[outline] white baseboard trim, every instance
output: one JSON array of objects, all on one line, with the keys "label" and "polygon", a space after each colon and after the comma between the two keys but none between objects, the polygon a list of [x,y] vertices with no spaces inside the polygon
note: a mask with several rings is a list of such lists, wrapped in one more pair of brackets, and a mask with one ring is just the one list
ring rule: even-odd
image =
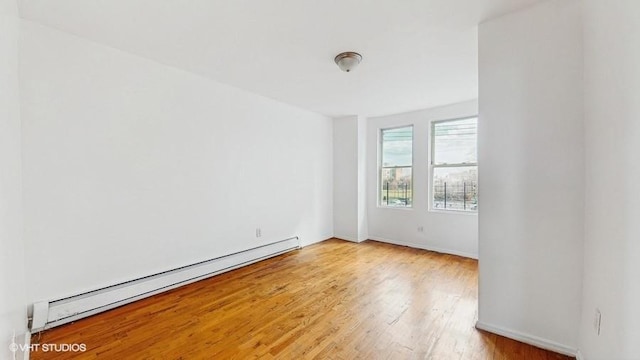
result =
[{"label": "white baseboard trim", "polygon": [[360,241],[359,241],[355,238],[350,236],[338,235],[334,235],[333,237],[340,240],[343,240],[352,242],[357,243],[362,242]]},{"label": "white baseboard trim", "polygon": [[578,350],[574,348],[546,339],[516,331],[478,321],[475,328],[486,331],[502,336],[521,342],[568,356],[577,356]]},{"label": "white baseboard trim", "polygon": [[369,239],[382,242],[390,243],[396,245],[404,246],[432,251],[440,253],[449,254],[478,260],[478,256],[479,255],[475,254],[448,249],[431,246],[429,245],[393,240],[381,237],[370,235]]},{"label": "white baseboard trim", "polygon": [[580,350],[577,350],[575,355],[577,360],[585,360],[585,358],[582,354]]},{"label": "white baseboard trim", "polygon": [[300,242],[300,246],[301,248],[326,241],[334,237],[333,235],[325,235],[310,241],[303,240],[301,237]]}]

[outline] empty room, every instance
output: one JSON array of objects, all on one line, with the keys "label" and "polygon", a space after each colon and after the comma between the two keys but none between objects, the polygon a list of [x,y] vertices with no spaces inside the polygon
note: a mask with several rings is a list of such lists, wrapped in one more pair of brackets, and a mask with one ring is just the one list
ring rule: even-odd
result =
[{"label": "empty room", "polygon": [[634,0],[467,0],[330,1],[0,0],[0,360],[47,359],[517,359],[640,360],[640,2]]}]

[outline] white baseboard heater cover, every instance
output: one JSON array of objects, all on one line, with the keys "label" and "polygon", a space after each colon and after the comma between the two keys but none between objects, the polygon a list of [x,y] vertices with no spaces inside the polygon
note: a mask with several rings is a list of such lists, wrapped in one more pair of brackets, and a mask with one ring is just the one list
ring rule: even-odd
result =
[{"label": "white baseboard heater cover", "polygon": [[58,300],[39,302],[35,304],[31,325],[32,332],[54,327],[86,317],[169,290],[247,265],[300,248],[299,237],[293,237],[284,240],[224,256],[167,271],[88,292]]}]

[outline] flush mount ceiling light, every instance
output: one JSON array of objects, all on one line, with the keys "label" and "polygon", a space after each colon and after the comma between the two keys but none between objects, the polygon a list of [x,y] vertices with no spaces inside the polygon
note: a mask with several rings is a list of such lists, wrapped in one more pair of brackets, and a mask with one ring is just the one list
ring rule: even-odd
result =
[{"label": "flush mount ceiling light", "polygon": [[334,60],[335,62],[342,71],[349,72],[353,70],[362,60],[362,56],[355,52],[344,52],[337,55]]}]

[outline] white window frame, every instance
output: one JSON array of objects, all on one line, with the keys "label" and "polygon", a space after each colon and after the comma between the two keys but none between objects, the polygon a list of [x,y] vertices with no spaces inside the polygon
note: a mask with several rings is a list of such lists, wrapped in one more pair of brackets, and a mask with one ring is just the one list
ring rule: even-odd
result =
[{"label": "white window frame", "polygon": [[467,163],[439,164],[435,164],[435,128],[436,124],[471,119],[476,119],[476,125],[479,120],[479,115],[472,115],[474,116],[469,116],[439,120],[435,120],[431,121],[429,129],[430,134],[429,138],[430,144],[429,148],[430,152],[429,157],[429,162],[428,209],[431,212],[462,214],[463,215],[477,215],[479,210],[461,210],[457,209],[435,208],[434,205],[434,183],[435,169],[440,168],[451,168],[474,167],[478,170],[478,165],[477,161],[472,163]]},{"label": "white window frame", "polygon": [[[380,208],[406,210],[412,210],[414,206],[415,195],[414,192],[414,162],[415,148],[414,144],[415,140],[415,126],[411,124],[381,128],[378,130],[378,177],[378,183],[376,188],[377,196],[377,206]],[[382,188],[383,184],[382,179],[382,174],[384,169],[391,169],[394,168],[411,168],[411,204],[407,206],[392,206],[383,203],[382,194]],[[383,132],[387,130],[399,129],[408,127],[412,128],[411,149],[411,166],[399,166],[383,167]]]}]

